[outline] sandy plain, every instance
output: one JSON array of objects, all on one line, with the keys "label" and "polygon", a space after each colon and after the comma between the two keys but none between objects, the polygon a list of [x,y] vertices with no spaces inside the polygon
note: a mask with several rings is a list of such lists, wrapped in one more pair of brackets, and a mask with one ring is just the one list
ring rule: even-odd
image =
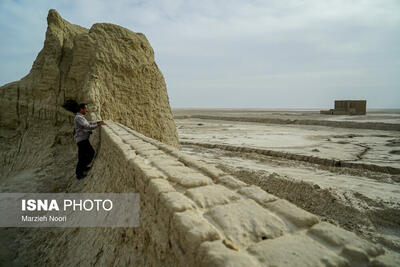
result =
[{"label": "sandy plain", "polygon": [[319,216],[322,220],[336,224],[354,232],[363,238],[382,245],[388,249],[400,253],[400,110],[369,110],[366,116],[340,116],[322,115],[316,110],[263,110],[211,109],[173,109],[182,150],[190,154],[202,157],[207,163],[212,164],[248,183],[256,184],[268,192],[283,198]]}]

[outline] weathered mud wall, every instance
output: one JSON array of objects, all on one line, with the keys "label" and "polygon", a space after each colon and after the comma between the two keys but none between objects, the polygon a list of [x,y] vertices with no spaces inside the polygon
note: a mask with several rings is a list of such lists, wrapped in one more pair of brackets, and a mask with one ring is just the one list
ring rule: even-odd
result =
[{"label": "weathered mud wall", "polygon": [[55,10],[50,10],[47,19],[48,25],[44,46],[38,55],[29,74],[18,81],[0,87],[0,177],[12,175],[23,169],[53,164],[55,156],[60,150],[64,151],[64,158],[74,158],[75,147],[72,136],[72,127],[73,115],[61,107],[65,100],[71,98],[81,103],[87,103],[89,107],[88,118],[92,120],[109,119],[120,122],[145,135],[178,148],[178,140],[164,79],[154,60],[154,52],[145,36],[116,25],[101,23],[93,25],[90,30],[65,21]]},{"label": "weathered mud wall", "polygon": [[320,222],[317,217],[284,200],[267,193],[256,186],[251,186],[236,179],[217,169],[170,146],[144,136],[123,125],[107,121],[108,126],[102,127],[100,151],[91,173],[79,190],[83,192],[139,192],[141,197],[141,226],[137,228],[103,229],[90,229],[80,228],[55,231],[39,249],[38,255],[46,255],[37,259],[37,264],[48,263],[52,265],[67,266],[83,264],[161,266],[261,266],[272,265],[305,266],[330,265],[332,266],[378,264],[396,265],[396,256],[381,247],[360,239],[354,234],[329,224]]}]

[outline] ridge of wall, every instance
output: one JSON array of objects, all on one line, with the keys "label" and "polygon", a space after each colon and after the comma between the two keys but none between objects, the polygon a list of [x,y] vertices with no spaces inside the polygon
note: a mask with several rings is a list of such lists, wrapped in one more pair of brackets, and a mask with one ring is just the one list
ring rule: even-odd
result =
[{"label": "ridge of wall", "polygon": [[224,144],[219,144],[196,142],[186,141],[182,141],[179,143],[183,145],[187,145],[198,146],[208,148],[216,148],[234,152],[255,153],[263,155],[282,158],[299,161],[307,162],[330,167],[345,168],[350,168],[361,169],[391,174],[400,174],[400,168],[389,166],[384,166],[373,164],[368,163],[368,164],[351,161],[347,161],[334,159],[330,159],[316,156],[312,156],[297,154],[289,152],[278,151],[269,149],[261,148],[251,148],[240,146]]},{"label": "ridge of wall", "polygon": [[319,120],[317,119],[296,119],[274,118],[266,118],[244,117],[213,116],[209,115],[184,115],[182,116],[176,116],[173,118],[177,119],[194,118],[210,120],[238,121],[247,122],[253,122],[269,124],[278,124],[313,125],[326,126],[328,127],[343,128],[370,129],[388,131],[400,131],[400,124],[389,123],[379,122],[366,122],[344,121]]},{"label": "ridge of wall", "polygon": [[253,185],[249,185],[198,159],[182,152],[173,147],[142,135],[121,124],[106,120],[107,126],[101,127],[101,147],[99,152],[101,164],[114,164],[108,167],[116,180],[105,182],[98,189],[111,192],[130,191],[140,193],[141,203],[141,225],[134,236],[136,244],[140,241],[145,264],[153,266],[263,266],[267,265],[286,266],[320,266],[365,265],[394,266],[399,263],[400,258],[379,246],[359,238],[355,234],[325,222],[321,222],[316,216],[301,209],[287,201],[276,197]]}]

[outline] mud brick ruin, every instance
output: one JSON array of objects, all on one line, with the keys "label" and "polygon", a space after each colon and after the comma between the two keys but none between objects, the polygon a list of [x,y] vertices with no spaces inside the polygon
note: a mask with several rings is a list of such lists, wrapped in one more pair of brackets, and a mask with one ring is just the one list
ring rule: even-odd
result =
[{"label": "mud brick ruin", "polygon": [[320,112],[321,114],[336,115],[365,115],[366,113],[366,100],[335,100],[335,107],[334,109],[326,110],[321,110]]}]

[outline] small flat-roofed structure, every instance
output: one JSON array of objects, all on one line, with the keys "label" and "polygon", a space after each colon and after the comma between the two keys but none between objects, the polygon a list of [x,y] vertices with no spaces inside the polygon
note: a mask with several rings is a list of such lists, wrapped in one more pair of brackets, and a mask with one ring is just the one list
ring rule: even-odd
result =
[{"label": "small flat-roofed structure", "polygon": [[334,109],[326,110],[321,110],[320,112],[321,114],[338,115],[365,115],[366,113],[366,100],[335,100],[335,107]]}]

